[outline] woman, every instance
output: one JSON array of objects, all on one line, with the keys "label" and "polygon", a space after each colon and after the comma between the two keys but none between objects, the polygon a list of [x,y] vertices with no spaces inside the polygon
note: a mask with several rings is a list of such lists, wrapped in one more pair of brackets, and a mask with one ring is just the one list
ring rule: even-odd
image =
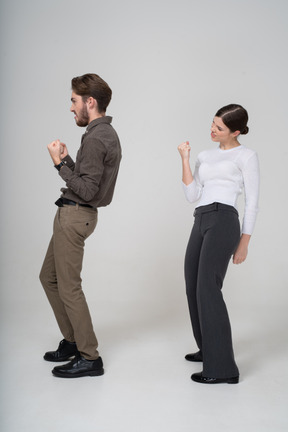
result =
[{"label": "woman", "polygon": [[[183,143],[178,147],[182,160],[183,175],[182,180],[186,198],[191,202],[199,201],[194,213],[195,219],[194,224],[187,248],[185,260],[185,276],[187,297],[194,336],[199,349],[197,353],[185,355],[186,360],[197,362],[203,361],[203,371],[192,375],[191,380],[201,383],[239,383],[239,372],[234,359],[230,324],[228,314],[221,290],[226,271],[232,254],[234,264],[240,264],[247,258],[248,246],[254,226],[258,207],[259,174],[257,154],[239,143],[238,139],[240,134],[244,135],[248,133],[248,113],[241,105],[231,104],[218,110],[213,120],[211,128],[211,140],[219,143],[219,148],[201,152],[197,158],[194,173],[191,172],[189,160],[191,148],[188,141]],[[245,208],[241,236],[237,208],[237,198],[244,189],[245,193]]]}]

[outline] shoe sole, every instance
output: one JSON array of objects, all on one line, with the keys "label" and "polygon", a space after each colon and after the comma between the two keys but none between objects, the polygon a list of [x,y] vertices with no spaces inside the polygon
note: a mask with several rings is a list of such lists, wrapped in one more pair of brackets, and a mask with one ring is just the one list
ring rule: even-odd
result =
[{"label": "shoe sole", "polygon": [[49,359],[44,357],[46,356],[43,356],[44,360],[50,362],[56,363],[61,362],[65,362],[71,360],[75,357],[76,354],[66,357],[63,357],[59,359]]},{"label": "shoe sole", "polygon": [[201,360],[199,359],[189,359],[185,357],[185,360],[191,362],[203,362],[202,358]]},{"label": "shoe sole", "polygon": [[96,371],[84,372],[81,373],[81,372],[73,374],[67,374],[52,370],[52,374],[57,377],[66,378],[77,378],[87,376],[92,376],[90,377],[96,376],[100,376],[104,374],[104,369],[100,369]]},{"label": "shoe sole", "polygon": [[195,382],[203,384],[238,384],[239,382],[239,377],[235,377],[227,379],[219,379],[215,381],[208,381],[195,379],[195,378],[191,376],[191,379]]},{"label": "shoe sole", "polygon": [[237,376],[236,378],[232,378],[228,380],[227,381],[228,384],[238,384],[239,383],[239,379]]}]

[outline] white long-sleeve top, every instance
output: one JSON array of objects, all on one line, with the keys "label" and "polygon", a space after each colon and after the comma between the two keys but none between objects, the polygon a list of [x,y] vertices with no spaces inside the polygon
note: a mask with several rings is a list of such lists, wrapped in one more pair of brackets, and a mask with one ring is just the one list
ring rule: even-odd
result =
[{"label": "white long-sleeve top", "polygon": [[197,158],[193,175],[194,179],[192,183],[188,185],[183,184],[185,195],[189,202],[195,202],[200,200],[196,207],[206,205],[217,202],[233,206],[237,209],[237,201],[238,197],[244,189],[245,197],[245,207],[242,228],[242,233],[251,235],[253,231],[258,210],[259,182],[259,166],[257,153],[241,145],[228,150],[216,149],[204,151],[199,154]]}]

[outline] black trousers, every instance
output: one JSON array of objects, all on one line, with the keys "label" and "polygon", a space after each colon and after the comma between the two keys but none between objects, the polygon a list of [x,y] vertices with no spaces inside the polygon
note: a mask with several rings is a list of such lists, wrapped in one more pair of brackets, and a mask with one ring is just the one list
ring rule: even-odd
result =
[{"label": "black trousers", "polygon": [[219,203],[213,204],[196,208],[194,213],[195,219],[194,224],[188,244],[185,259],[185,270],[186,290],[192,327],[196,342],[203,356],[203,376],[215,378],[226,378],[238,376],[239,372],[234,359],[230,322],[226,306],[222,293],[223,282],[230,259],[239,243],[240,237],[240,230],[238,212],[234,207]]}]

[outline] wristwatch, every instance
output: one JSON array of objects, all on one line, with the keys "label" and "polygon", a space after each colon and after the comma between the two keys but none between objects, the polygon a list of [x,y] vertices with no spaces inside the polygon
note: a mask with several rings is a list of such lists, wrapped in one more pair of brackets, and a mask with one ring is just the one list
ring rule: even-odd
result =
[{"label": "wristwatch", "polygon": [[56,168],[59,172],[61,168],[63,168],[61,167],[65,165],[63,161],[61,161],[58,165],[54,165],[55,169]]}]

